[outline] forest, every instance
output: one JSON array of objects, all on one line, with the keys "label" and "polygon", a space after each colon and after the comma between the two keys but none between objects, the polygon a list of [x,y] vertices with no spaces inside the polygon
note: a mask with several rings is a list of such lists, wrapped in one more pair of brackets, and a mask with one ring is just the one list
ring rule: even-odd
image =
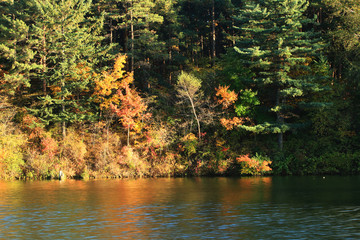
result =
[{"label": "forest", "polygon": [[0,179],[56,179],[60,170],[69,178],[107,178],[189,176],[294,175],[358,174],[360,170],[360,117],[358,111],[360,104],[360,2],[356,0],[29,0],[0,0]]}]

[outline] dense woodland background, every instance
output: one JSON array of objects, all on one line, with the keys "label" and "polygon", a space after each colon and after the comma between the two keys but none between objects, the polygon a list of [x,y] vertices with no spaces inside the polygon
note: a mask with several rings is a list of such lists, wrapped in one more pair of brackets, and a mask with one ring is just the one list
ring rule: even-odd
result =
[{"label": "dense woodland background", "polygon": [[67,177],[140,177],[197,175],[322,174],[356,174],[360,172],[359,110],[360,98],[360,2],[355,0],[106,0],[0,0],[0,178],[55,178],[61,169]]}]

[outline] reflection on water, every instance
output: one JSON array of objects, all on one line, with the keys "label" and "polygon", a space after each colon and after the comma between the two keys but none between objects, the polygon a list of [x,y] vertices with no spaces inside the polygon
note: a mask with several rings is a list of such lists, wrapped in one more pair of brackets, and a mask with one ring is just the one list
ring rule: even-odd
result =
[{"label": "reflection on water", "polygon": [[134,239],[227,239],[281,239],[360,238],[360,177],[329,177],[325,179],[318,177],[259,177],[257,178],[198,178],[83,181],[4,182],[0,182],[0,239],[34,239],[49,238],[64,239],[87,238],[102,239],[111,238]]}]

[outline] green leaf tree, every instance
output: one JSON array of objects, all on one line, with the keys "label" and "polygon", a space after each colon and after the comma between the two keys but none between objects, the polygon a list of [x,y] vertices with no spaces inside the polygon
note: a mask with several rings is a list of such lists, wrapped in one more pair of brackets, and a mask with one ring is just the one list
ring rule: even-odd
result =
[{"label": "green leaf tree", "polygon": [[235,48],[243,65],[251,70],[254,76],[246,80],[251,87],[258,91],[260,100],[265,108],[274,114],[276,119],[268,121],[259,122],[254,126],[240,126],[246,130],[263,133],[274,133],[278,134],[278,146],[281,151],[283,147],[283,133],[298,126],[299,126],[298,119],[301,114],[301,105],[308,100],[307,96],[322,89],[317,82],[317,77],[311,69],[311,65],[314,59],[318,58],[318,52],[323,46],[318,34],[314,32],[305,30],[306,25],[313,23],[313,19],[307,19],[304,14],[308,6],[308,0],[269,0],[267,1],[246,1],[244,7],[236,19],[241,35]]},{"label": "green leaf tree", "polygon": [[198,78],[190,74],[184,72],[180,72],[182,73],[178,76],[178,80],[176,85],[177,95],[181,102],[185,101],[189,102],[191,107],[192,113],[196,121],[198,130],[198,135],[199,141],[201,138],[201,129],[200,122],[197,111],[196,110],[196,102],[198,102],[199,98],[201,95],[201,90],[200,92],[201,84],[201,80]]}]

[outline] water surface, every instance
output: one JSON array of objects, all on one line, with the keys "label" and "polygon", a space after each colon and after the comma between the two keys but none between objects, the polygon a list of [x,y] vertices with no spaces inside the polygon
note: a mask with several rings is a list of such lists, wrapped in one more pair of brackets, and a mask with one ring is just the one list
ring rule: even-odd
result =
[{"label": "water surface", "polygon": [[360,239],[360,176],[352,177],[267,177],[245,178],[187,178],[165,179],[111,180],[77,181],[73,180],[57,181],[0,182],[0,239],[111,239],[115,238],[128,239]]}]

